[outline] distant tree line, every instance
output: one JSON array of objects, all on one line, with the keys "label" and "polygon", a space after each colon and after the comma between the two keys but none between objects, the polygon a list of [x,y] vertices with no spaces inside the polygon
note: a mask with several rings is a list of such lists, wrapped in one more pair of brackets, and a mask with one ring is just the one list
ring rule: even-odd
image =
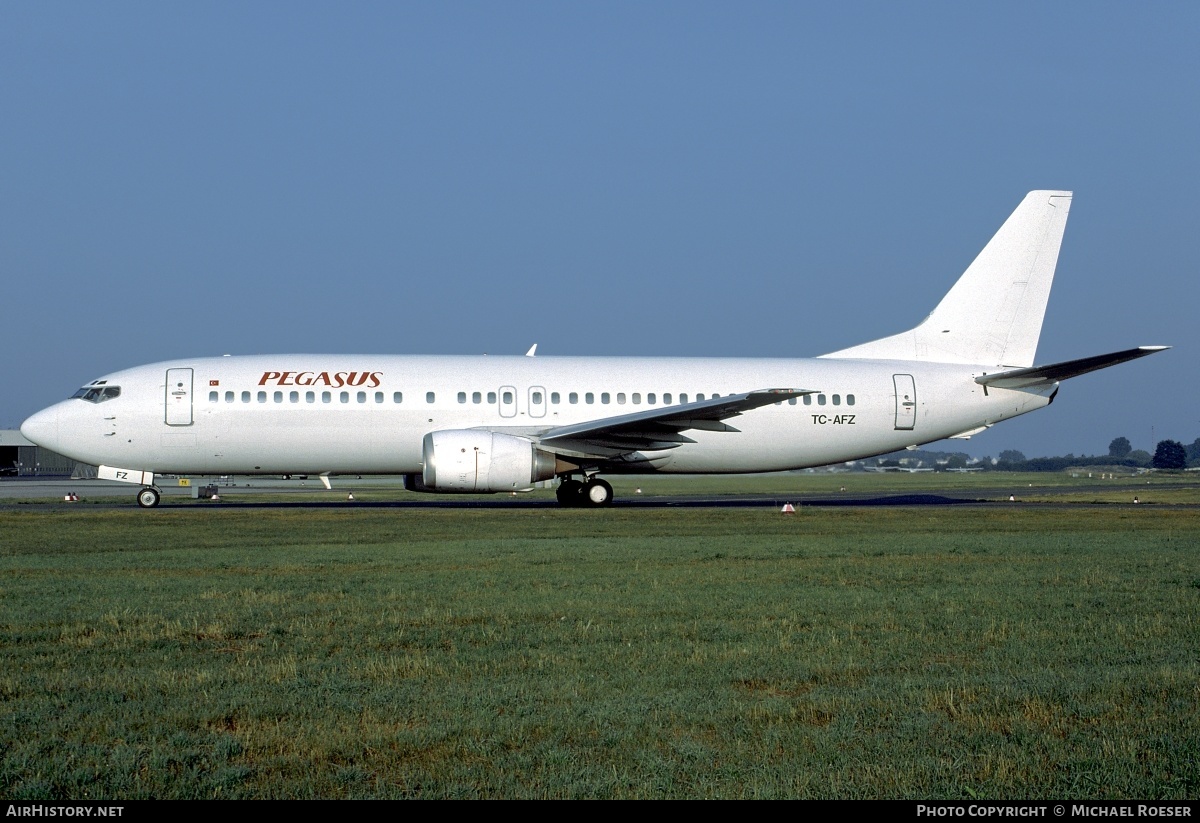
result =
[{"label": "distant tree line", "polygon": [[1027,458],[1022,452],[1012,449],[1001,451],[996,459],[987,457],[976,460],[963,453],[916,450],[898,452],[874,459],[878,466],[885,467],[915,467],[943,469],[967,468],[978,470],[1038,472],[1056,472],[1075,467],[1103,466],[1136,469],[1151,468],[1169,470],[1200,466],[1200,438],[1185,446],[1181,442],[1167,439],[1157,444],[1153,455],[1144,450],[1134,449],[1127,437],[1117,437],[1110,442],[1107,455],[1068,455]]},{"label": "distant tree line", "polygon": [[1077,456],[1069,454],[1064,456],[1040,457],[1019,461],[997,461],[991,468],[1000,471],[1056,472],[1073,467],[1104,466],[1136,468],[1145,468],[1147,463],[1135,458],[1125,458],[1119,459],[1107,456]]}]

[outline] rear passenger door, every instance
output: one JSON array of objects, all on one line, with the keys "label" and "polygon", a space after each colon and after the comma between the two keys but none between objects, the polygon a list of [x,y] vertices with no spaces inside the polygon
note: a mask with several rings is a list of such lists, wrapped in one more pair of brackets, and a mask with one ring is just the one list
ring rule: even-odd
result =
[{"label": "rear passenger door", "polygon": [[897,374],[893,376],[895,391],[895,430],[913,430],[915,426],[916,414],[916,400],[915,381],[913,375],[903,374]]}]

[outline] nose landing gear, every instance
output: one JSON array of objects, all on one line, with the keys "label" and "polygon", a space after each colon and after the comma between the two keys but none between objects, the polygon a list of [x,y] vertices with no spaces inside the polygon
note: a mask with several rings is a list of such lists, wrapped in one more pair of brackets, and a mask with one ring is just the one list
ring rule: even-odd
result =
[{"label": "nose landing gear", "polygon": [[160,493],[156,488],[147,486],[141,489],[137,494],[136,499],[139,506],[145,508],[153,508],[159,505],[160,499]]}]

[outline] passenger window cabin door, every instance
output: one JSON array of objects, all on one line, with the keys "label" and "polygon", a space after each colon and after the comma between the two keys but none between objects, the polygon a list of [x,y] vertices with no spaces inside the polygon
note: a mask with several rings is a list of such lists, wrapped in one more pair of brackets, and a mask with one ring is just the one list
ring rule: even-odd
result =
[{"label": "passenger window cabin door", "polygon": [[511,386],[502,386],[499,390],[499,412],[501,417],[510,418],[516,416],[517,410],[517,396],[516,389]]},{"label": "passenger window cabin door", "polygon": [[531,386],[528,391],[528,409],[530,418],[540,418],[545,416],[547,403],[546,400],[546,393],[544,387],[538,386]]}]

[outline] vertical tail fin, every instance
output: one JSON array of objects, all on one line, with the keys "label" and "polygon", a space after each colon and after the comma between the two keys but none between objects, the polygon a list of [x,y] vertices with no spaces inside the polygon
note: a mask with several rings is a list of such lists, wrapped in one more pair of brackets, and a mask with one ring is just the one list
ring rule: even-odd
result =
[{"label": "vertical tail fin", "polygon": [[1013,366],[1032,366],[1073,193],[1064,191],[1033,191],[1028,194],[924,322],[907,332],[824,355],[830,358],[898,359]]}]

